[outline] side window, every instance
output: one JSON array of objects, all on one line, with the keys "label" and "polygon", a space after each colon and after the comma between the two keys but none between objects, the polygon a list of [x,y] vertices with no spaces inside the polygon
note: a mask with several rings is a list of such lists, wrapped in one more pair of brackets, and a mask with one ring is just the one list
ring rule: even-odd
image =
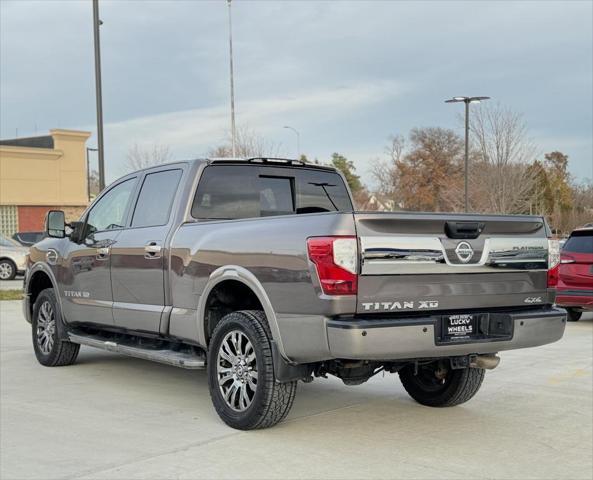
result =
[{"label": "side window", "polygon": [[292,178],[260,176],[260,216],[288,215],[294,213],[293,189],[293,184],[294,180]]},{"label": "side window", "polygon": [[136,183],[136,179],[132,178],[121,183],[109,190],[93,207],[89,213],[87,221],[88,229],[89,233],[106,230],[121,228],[125,227],[125,213]]},{"label": "side window", "polygon": [[352,211],[353,209],[351,201],[342,179],[338,174],[329,172],[307,170],[303,170],[298,178],[297,187],[297,214],[338,211]]},{"label": "side window", "polygon": [[200,179],[196,194],[192,206],[192,217],[202,219],[237,219],[258,217],[260,213],[260,195],[258,185],[258,169],[250,166],[215,165],[206,167]]},{"label": "side window", "polygon": [[162,226],[168,223],[172,205],[182,173],[182,169],[175,169],[148,174],[145,178],[137,201],[132,221],[132,227]]}]

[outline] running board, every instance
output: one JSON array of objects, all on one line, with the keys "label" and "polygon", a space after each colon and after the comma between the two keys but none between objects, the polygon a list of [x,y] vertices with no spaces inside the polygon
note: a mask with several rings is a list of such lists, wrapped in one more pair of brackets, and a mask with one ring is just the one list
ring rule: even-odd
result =
[{"label": "running board", "polygon": [[195,353],[183,352],[166,349],[152,349],[118,343],[112,340],[106,340],[100,336],[88,335],[81,335],[73,333],[67,333],[71,342],[122,354],[137,358],[143,359],[187,369],[201,369],[205,368],[205,358]]}]

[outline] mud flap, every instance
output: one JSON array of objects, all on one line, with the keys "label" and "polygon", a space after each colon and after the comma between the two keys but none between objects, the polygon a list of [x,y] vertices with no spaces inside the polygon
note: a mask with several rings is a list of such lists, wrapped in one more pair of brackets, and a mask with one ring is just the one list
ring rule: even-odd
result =
[{"label": "mud flap", "polygon": [[303,364],[295,365],[288,362],[281,356],[275,341],[271,340],[273,365],[275,377],[277,382],[282,383],[306,379],[312,375],[313,369],[313,365],[309,364]]}]

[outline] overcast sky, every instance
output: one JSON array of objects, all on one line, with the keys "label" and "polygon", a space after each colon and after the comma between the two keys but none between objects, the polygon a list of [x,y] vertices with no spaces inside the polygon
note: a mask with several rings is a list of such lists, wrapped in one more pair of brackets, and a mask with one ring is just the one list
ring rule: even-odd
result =
[{"label": "overcast sky", "polygon": [[[280,145],[281,154],[296,155],[295,135],[282,127],[289,124],[301,132],[301,151],[325,161],[336,150],[354,161],[364,180],[370,182],[370,161],[383,155],[389,134],[406,133],[414,126],[443,126],[462,131],[458,116],[462,106],[442,103],[453,95],[488,95],[523,114],[541,154],[557,149],[569,155],[572,175],[581,179],[593,177],[593,10],[591,1],[457,2],[352,1],[344,2],[233,0],[233,16],[237,121]],[[124,173],[125,154],[132,144],[169,144],[174,159],[199,157],[224,140],[229,124],[227,9],[224,0],[116,1],[101,0],[103,82],[106,164],[109,182]],[[7,138],[46,133],[50,128],[96,129],[91,1],[87,0],[56,1],[0,0],[0,137]]]}]

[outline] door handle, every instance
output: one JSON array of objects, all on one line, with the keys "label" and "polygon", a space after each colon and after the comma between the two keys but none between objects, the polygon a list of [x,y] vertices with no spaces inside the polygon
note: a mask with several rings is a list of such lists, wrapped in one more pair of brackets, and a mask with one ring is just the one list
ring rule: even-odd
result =
[{"label": "door handle", "polygon": [[96,258],[99,260],[103,260],[107,259],[110,253],[110,247],[101,247],[96,249]]},{"label": "door handle", "polygon": [[150,242],[144,247],[145,253],[145,258],[150,259],[157,258],[161,258],[162,246],[160,245],[156,242]]}]

